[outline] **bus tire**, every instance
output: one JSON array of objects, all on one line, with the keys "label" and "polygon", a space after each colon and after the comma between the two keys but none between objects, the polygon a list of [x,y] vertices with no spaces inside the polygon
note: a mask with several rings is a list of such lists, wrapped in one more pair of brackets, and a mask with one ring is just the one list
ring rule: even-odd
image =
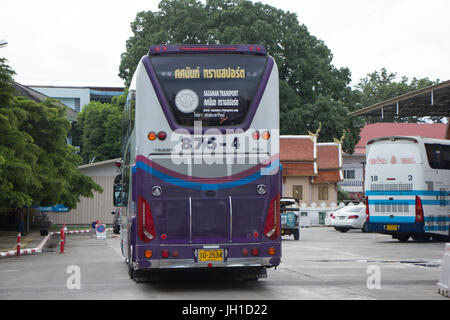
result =
[{"label": "bus tire", "polygon": [[130,279],[134,279],[135,276],[134,271],[134,270],[131,266],[129,262],[128,264],[128,274],[130,278]]},{"label": "bus tire", "polygon": [[409,240],[410,236],[409,234],[399,234],[397,237],[397,239],[401,242],[407,242]]},{"label": "bus tire", "polygon": [[361,230],[364,234],[365,233],[367,232],[367,223],[364,223],[364,224]]},{"label": "bus tire", "polygon": [[134,274],[133,279],[136,283],[142,283],[147,282],[150,280],[147,278],[147,274],[146,271],[142,270],[134,270]]},{"label": "bus tire", "polygon": [[426,242],[430,240],[431,239],[431,235],[425,234],[416,234],[411,236],[413,240],[417,241],[421,241]]},{"label": "bus tire", "polygon": [[134,279],[135,275],[135,271],[132,266],[132,260],[130,252],[130,247],[128,247],[128,256],[127,260],[128,270],[128,274],[130,278],[130,279]]}]

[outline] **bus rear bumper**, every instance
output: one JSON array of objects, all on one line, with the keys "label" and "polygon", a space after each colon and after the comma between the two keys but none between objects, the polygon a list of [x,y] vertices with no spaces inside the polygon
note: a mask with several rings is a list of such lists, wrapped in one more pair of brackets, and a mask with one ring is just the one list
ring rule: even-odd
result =
[{"label": "bus rear bumper", "polygon": [[280,258],[268,257],[263,257],[259,258],[230,258],[225,262],[200,263],[196,262],[192,259],[155,260],[144,260],[138,261],[139,269],[190,269],[213,268],[222,268],[263,267],[269,267],[267,268],[278,266],[280,262]]},{"label": "bus rear bumper", "polygon": [[411,234],[424,233],[424,223],[379,223],[367,222],[366,227],[366,231],[370,233],[380,233],[384,234],[395,235],[401,233],[407,233]]}]

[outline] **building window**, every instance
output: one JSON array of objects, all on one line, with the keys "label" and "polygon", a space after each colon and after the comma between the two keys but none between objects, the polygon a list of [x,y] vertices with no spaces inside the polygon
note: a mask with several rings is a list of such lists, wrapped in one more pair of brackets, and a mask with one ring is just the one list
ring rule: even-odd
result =
[{"label": "building window", "polygon": [[74,101],[74,108],[76,112],[80,112],[80,98],[75,98]]},{"label": "building window", "polygon": [[319,195],[318,200],[328,200],[328,187],[319,187]]},{"label": "building window", "polygon": [[302,186],[300,185],[294,185],[293,188],[293,198],[300,200],[303,200]]},{"label": "building window", "polygon": [[355,179],[355,170],[343,170],[344,174],[344,179]]}]

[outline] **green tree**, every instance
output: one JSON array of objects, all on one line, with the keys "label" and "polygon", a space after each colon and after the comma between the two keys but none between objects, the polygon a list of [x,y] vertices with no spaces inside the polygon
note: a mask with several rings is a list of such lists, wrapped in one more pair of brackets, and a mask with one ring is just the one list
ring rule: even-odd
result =
[{"label": "green tree", "polygon": [[70,125],[65,115],[65,110],[50,99],[41,104],[22,97],[14,97],[12,86],[14,72],[10,69],[5,60],[1,58],[0,66],[0,207],[44,205],[62,204],[70,208],[75,208],[80,196],[93,197],[93,190],[102,191],[100,186],[96,185],[91,178],[84,176],[76,169],[81,162],[81,158],[75,154],[74,148],[66,144],[67,135]]},{"label": "green tree", "polygon": [[112,104],[109,103],[91,102],[82,108],[84,109],[78,114],[78,121],[75,127],[73,144],[79,146],[84,163],[95,161],[101,161],[116,158],[120,158],[121,154],[122,140],[122,117],[124,97],[119,97],[114,99]]},{"label": "green tree", "polygon": [[[150,45],[163,43],[170,44],[229,44],[248,43],[263,44],[274,58],[279,68],[280,86],[281,134],[307,134],[307,131],[319,126],[318,110],[328,104],[327,109],[343,115],[356,108],[356,98],[349,85],[351,73],[347,67],[338,69],[332,65],[332,53],[323,42],[310,34],[305,25],[300,24],[296,14],[284,11],[271,6],[244,0],[207,0],[205,5],[196,0],[162,0],[159,4],[159,11],[139,12],[131,25],[133,35],[126,41],[126,51],[121,56],[119,75],[129,86],[133,74],[141,57],[147,53]],[[342,138],[342,126],[352,133],[345,136],[345,146],[349,152],[357,142],[351,137],[358,136],[359,130],[351,126],[351,119],[339,117],[343,122],[337,125],[332,113],[326,121],[322,122],[324,129],[328,127],[329,136],[319,136],[320,142],[331,137]]]},{"label": "green tree", "polygon": [[[395,80],[398,78],[397,73],[388,72],[385,67],[379,71],[375,71],[369,74],[364,78],[360,80],[356,87],[355,93],[358,95],[362,107],[370,106],[410,92],[424,88],[439,83],[439,79],[433,81],[428,78],[414,78],[410,80],[405,76],[401,77],[400,80]],[[403,121],[414,122],[420,121],[419,119],[412,117],[402,119],[395,119],[395,121],[405,122]],[[433,119],[437,121],[441,119],[437,117]]]},{"label": "green tree", "polygon": [[395,97],[439,83],[439,80],[433,81],[427,78],[418,79],[414,77],[411,81],[405,76],[401,77],[400,81],[396,81],[397,73],[391,73],[386,70],[386,68],[383,68],[379,71],[375,71],[369,74],[359,82],[356,86],[360,96],[362,106],[365,107],[373,105],[377,103],[382,102]]}]

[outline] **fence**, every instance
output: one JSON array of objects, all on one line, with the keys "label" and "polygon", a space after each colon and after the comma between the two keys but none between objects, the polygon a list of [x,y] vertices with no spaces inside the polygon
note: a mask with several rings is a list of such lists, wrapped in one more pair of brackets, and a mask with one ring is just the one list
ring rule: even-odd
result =
[{"label": "fence", "polygon": [[[342,202],[338,204],[332,203],[328,207],[323,201],[319,206],[313,202],[309,206],[305,203],[301,203],[299,208],[300,210],[300,223],[301,227],[309,227],[315,225],[325,225],[325,221],[327,214],[340,208],[345,207],[346,204]],[[356,205],[350,202],[347,206],[355,206]],[[357,205],[364,205],[362,202]]]}]

